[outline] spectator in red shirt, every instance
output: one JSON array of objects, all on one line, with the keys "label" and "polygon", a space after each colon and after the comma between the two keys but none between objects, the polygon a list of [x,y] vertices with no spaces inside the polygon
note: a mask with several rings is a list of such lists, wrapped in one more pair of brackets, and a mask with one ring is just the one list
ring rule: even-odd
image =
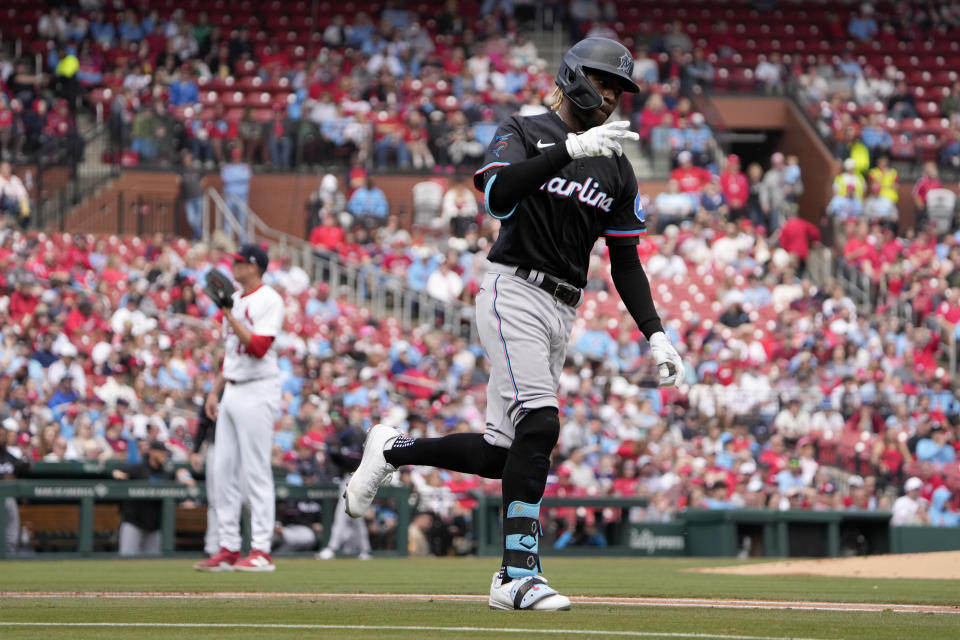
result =
[{"label": "spectator in red shirt", "polygon": [[224,106],[222,102],[216,102],[214,109],[214,117],[206,124],[206,130],[214,153],[215,159],[218,163],[225,159],[225,151],[228,143],[236,139],[238,134],[237,123],[227,119]]},{"label": "spectator in red shirt", "polygon": [[636,494],[636,490],[639,483],[639,478],[637,472],[636,463],[633,459],[627,458],[621,461],[619,472],[612,483],[612,494],[622,496],[632,496]]},{"label": "spectator in red shirt", "polygon": [[947,287],[943,293],[944,299],[937,307],[936,314],[941,325],[950,329],[954,328],[960,319],[960,289]]},{"label": "spectator in red shirt", "polygon": [[821,237],[819,229],[812,223],[798,216],[793,212],[789,212],[786,221],[778,231],[778,241],[781,248],[797,258],[800,274],[805,268],[805,262],[812,246],[820,241]]},{"label": "spectator in red shirt", "polygon": [[375,156],[377,168],[382,168],[387,165],[388,157],[391,152],[395,154],[397,163],[402,168],[408,168],[411,163],[411,154],[405,142],[407,128],[400,116],[395,106],[391,106],[386,110],[378,112],[374,120]]},{"label": "spectator in red shirt", "polygon": [[732,154],[727,157],[727,164],[720,176],[720,185],[730,210],[730,219],[735,221],[749,217],[746,210],[747,199],[749,195],[749,183],[747,177],[741,170],[739,156]]},{"label": "spectator in red shirt", "polygon": [[344,237],[337,250],[341,258],[345,261],[351,264],[357,264],[365,262],[369,259],[370,255],[363,246],[363,245],[357,242],[353,231],[345,231]]},{"label": "spectator in red shirt", "polygon": [[664,116],[670,113],[665,104],[661,95],[656,93],[652,93],[640,113],[638,127],[641,138],[641,142],[648,146],[650,140],[650,136],[653,129],[663,124]]},{"label": "spectator in red shirt", "polygon": [[390,249],[384,256],[381,263],[381,269],[387,273],[399,276],[404,276],[408,267],[412,264],[413,261],[407,250],[411,241],[410,234],[404,230],[399,230],[392,235],[390,239]]},{"label": "spectator in red shirt", "polygon": [[868,227],[866,221],[859,221],[856,226],[854,232],[845,245],[842,254],[846,261],[861,268],[866,274],[872,277],[876,273],[876,268],[879,264],[879,255],[873,242],[869,238]]},{"label": "spectator in red shirt", "polygon": [[692,159],[692,154],[688,151],[684,150],[679,153],[677,158],[679,166],[671,172],[670,177],[672,180],[676,180],[682,192],[692,194],[698,194],[701,190],[703,186],[710,182],[711,177],[708,171],[700,167],[693,166]]},{"label": "spectator in red shirt", "polygon": [[913,194],[914,202],[918,212],[917,219],[917,229],[921,228],[926,220],[926,206],[927,196],[930,190],[942,188],[942,184],[939,178],[936,162],[926,162],[923,167],[923,175],[914,185]]},{"label": "spectator in red shirt", "polygon": [[17,289],[11,294],[8,312],[11,320],[15,323],[20,324],[25,317],[31,317],[39,302],[38,288],[35,279],[32,274],[24,273],[19,276],[17,282]]},{"label": "spectator in red shirt", "polygon": [[408,113],[406,120],[406,129],[404,137],[404,142],[408,150],[414,168],[419,169],[423,168],[430,169],[434,166],[435,161],[428,145],[428,135],[423,114],[415,109]]},{"label": "spectator in red shirt", "polygon": [[65,137],[73,127],[73,119],[69,112],[69,106],[66,100],[58,99],[53,110],[47,113],[43,133],[52,138],[61,137]]},{"label": "spectator in red shirt", "polygon": [[770,474],[775,475],[786,468],[790,456],[785,448],[783,436],[779,434],[774,434],[769,438],[768,448],[763,451],[760,456],[758,462],[762,465],[767,465]]},{"label": "spectator in red shirt", "polygon": [[316,248],[328,251],[336,251],[344,238],[344,229],[338,224],[336,216],[333,212],[327,212],[324,217],[322,224],[313,228],[310,233],[309,242]]},{"label": "spectator in red shirt", "polygon": [[864,402],[861,406],[845,423],[845,428],[849,431],[859,433],[868,432],[866,433],[878,434],[882,433],[884,429],[884,421],[876,411],[876,406],[871,402]]},{"label": "spectator in red shirt", "polygon": [[82,298],[78,303],[75,308],[70,311],[67,316],[64,325],[64,332],[72,341],[75,336],[91,334],[95,329],[100,328],[102,321],[93,314],[93,306],[90,300],[86,298]]}]

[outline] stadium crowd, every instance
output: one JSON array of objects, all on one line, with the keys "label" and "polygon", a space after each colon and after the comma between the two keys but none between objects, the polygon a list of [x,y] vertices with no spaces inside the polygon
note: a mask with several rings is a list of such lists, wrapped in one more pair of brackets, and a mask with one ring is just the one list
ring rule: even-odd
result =
[{"label": "stadium crowd", "polygon": [[570,38],[598,35],[620,38],[635,47],[634,74],[643,91],[625,98],[622,110],[637,123],[646,150],[675,154],[690,149],[696,165],[709,165],[715,144],[701,115],[693,113],[687,94],[704,89],[793,93],[803,100],[839,159],[854,156],[862,174],[886,153],[895,161],[931,160],[956,171],[960,158],[960,84],[947,64],[959,20],[951,3],[833,5],[802,12],[782,2],[744,3],[742,16],[703,14],[694,3],[654,9],[646,15],[620,2],[549,2],[551,12],[531,13],[531,6],[497,2],[405,6],[363,4],[350,16],[325,5],[324,15],[312,17],[296,6],[287,17],[257,22],[247,6],[233,15],[208,2],[188,10],[150,5],[117,9],[98,2],[11,10],[9,30],[44,59],[40,69],[24,58],[1,62],[0,146],[13,157],[52,138],[69,137],[73,154],[79,143],[71,114],[79,104],[100,105],[109,121],[115,162],[176,165],[178,151],[189,150],[203,163],[224,164],[235,147],[248,164],[283,169],[359,161],[380,167],[447,170],[476,160],[505,114],[542,112],[551,101],[552,77],[521,25],[548,14],[570,27]]},{"label": "stadium crowd", "polygon": [[[636,520],[665,521],[687,508],[891,508],[905,482],[922,482],[912,521],[955,524],[960,494],[960,468],[956,461],[960,407],[941,366],[937,332],[883,313],[863,314],[838,286],[822,292],[797,274],[798,260],[755,225],[703,219],[663,226],[663,234],[642,239],[639,248],[668,329],[689,364],[683,390],[653,388],[655,375],[635,327],[614,299],[603,246],[595,248],[586,298],[561,377],[560,395],[564,420],[548,490],[556,495],[632,494],[649,498],[649,506],[629,514]],[[164,441],[174,461],[190,461],[198,407],[219,362],[216,309],[197,288],[208,268],[229,269],[230,260],[220,247],[159,236],[147,239],[24,233],[7,229],[0,244],[3,340],[0,356],[6,450],[27,461],[138,461],[153,441]],[[304,270],[279,260],[266,278],[286,299],[286,334],[278,343],[284,375],[284,403],[275,431],[274,464],[292,482],[333,480],[327,460],[337,441],[378,421],[391,421],[415,436],[482,429],[487,364],[477,344],[430,326],[404,331],[394,319],[373,318],[364,306],[348,303],[337,283],[313,282]],[[497,232],[496,221],[477,215],[459,236],[441,227],[401,229],[392,216],[381,226],[340,228],[339,215],[330,214],[323,225],[344,235],[327,251],[366,269],[366,296],[387,279],[397,278],[440,299],[473,300],[486,251]],[[402,476],[441,521],[469,523],[472,489],[491,490],[487,481],[416,469]],[[599,528],[610,514],[557,511],[552,526],[560,542],[600,543]],[[923,251],[919,236],[904,246],[909,256]],[[375,531],[390,517],[371,513]]]},{"label": "stadium crowd", "polygon": [[[175,165],[178,151],[190,150],[201,163],[223,164],[235,147],[247,163],[283,169],[329,164],[332,158],[343,164],[369,161],[381,167],[448,170],[454,166],[479,160],[500,118],[519,109],[531,114],[544,111],[543,100],[553,86],[534,45],[517,28],[516,20],[499,9],[467,27],[456,3],[447,3],[440,13],[431,15],[432,32],[421,24],[427,16],[395,5],[375,16],[362,11],[348,17],[336,13],[304,44],[290,40],[295,33],[276,25],[212,24],[207,10],[191,11],[189,21],[183,9],[163,12],[130,8],[122,11],[51,8],[38,14],[36,30],[45,53],[45,67],[31,72],[24,59],[2,68],[6,113],[18,124],[18,113],[46,103],[37,93],[60,96],[64,105],[102,106],[110,128],[114,162]],[[38,137],[21,135],[20,126],[10,129],[15,152]]]}]

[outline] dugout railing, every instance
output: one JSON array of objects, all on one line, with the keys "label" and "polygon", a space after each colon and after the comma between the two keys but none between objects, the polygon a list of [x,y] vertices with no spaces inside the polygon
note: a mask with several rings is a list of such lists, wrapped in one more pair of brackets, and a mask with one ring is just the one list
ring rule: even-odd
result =
[{"label": "dugout railing", "polygon": [[[960,550],[960,529],[924,526],[890,527],[890,511],[836,511],[756,509],[686,510],[670,521],[648,521],[630,512],[644,509],[648,501],[638,497],[596,496],[582,497],[544,497],[540,518],[545,532],[539,547],[542,556],[619,556],[822,557],[955,550]],[[24,505],[58,505],[64,510],[80,508],[77,518],[62,517],[61,522],[73,522],[76,549],[66,552],[39,553],[33,557],[116,557],[116,551],[95,550],[95,521],[104,522],[102,507],[125,500],[159,500],[162,504],[162,556],[181,554],[175,545],[180,502],[201,500],[205,494],[202,482],[193,487],[175,483],[60,478],[0,481],[0,501],[12,496]],[[477,555],[496,556],[502,552],[501,496],[472,493],[477,502],[472,516]],[[376,551],[377,555],[404,557],[408,555],[407,534],[413,515],[412,491],[404,486],[382,486],[376,500],[396,514],[397,526],[391,549]],[[323,544],[332,527],[340,489],[335,485],[300,486],[276,483],[277,501],[313,501],[322,503]],[[562,546],[557,544],[565,530],[582,532],[587,525],[605,538],[601,545],[584,534]],[[6,529],[6,512],[0,508],[0,532]],[[0,545],[0,561],[9,557],[4,545]],[[204,525],[202,516],[191,525]],[[245,546],[248,542],[249,529],[245,527]]]},{"label": "dugout railing", "polygon": [[[76,538],[75,550],[62,553],[43,553],[42,557],[61,556],[116,556],[116,551],[99,551],[95,549],[95,520],[104,521],[97,513],[97,506],[131,500],[156,500],[161,502],[161,553],[165,556],[176,554],[177,505],[185,501],[201,501],[205,495],[203,482],[191,487],[177,482],[153,483],[142,481],[123,481],[99,478],[91,479],[28,479],[0,481],[0,502],[11,496],[22,505],[63,505],[65,513],[62,521],[77,530],[62,532]],[[303,501],[318,502],[322,505],[321,514],[322,534],[320,539],[321,547],[330,534],[340,490],[337,485],[298,486],[285,483],[276,483],[275,488],[277,501]],[[412,515],[410,488],[388,486],[379,488],[378,499],[388,501],[397,518],[397,526],[392,549],[377,551],[378,555],[407,556],[407,534]],[[0,532],[5,531],[7,523],[6,511],[0,507]],[[73,519],[66,512],[79,506],[79,518]],[[249,528],[244,525],[244,548],[248,548]],[[0,543],[0,560],[7,558],[6,546]]]},{"label": "dugout railing", "polygon": [[427,326],[466,338],[474,343],[478,341],[477,325],[473,306],[460,301],[441,301],[424,292],[412,289],[403,280],[385,272],[374,265],[352,265],[341,259],[337,254],[318,250],[305,240],[277,230],[264,223],[260,217],[246,205],[245,225],[241,226],[224,199],[215,189],[209,188],[203,201],[203,227],[206,231],[205,242],[212,239],[211,233],[229,231],[228,240],[238,245],[246,239],[267,243],[272,257],[289,257],[292,265],[302,268],[311,278],[312,283],[326,282],[336,294],[349,302],[369,308],[376,318],[393,317],[405,329]]}]

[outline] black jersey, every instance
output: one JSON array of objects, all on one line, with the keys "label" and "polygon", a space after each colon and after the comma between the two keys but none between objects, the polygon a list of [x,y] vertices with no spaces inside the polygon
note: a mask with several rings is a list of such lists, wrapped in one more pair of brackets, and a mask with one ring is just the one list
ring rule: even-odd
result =
[{"label": "black jersey", "polygon": [[474,175],[475,186],[483,192],[486,211],[502,222],[499,234],[487,257],[494,262],[540,270],[580,287],[586,284],[590,253],[597,239],[604,235],[608,244],[637,244],[646,227],[633,167],[625,157],[595,157],[572,160],[538,189],[518,202],[510,212],[490,211],[489,194],[498,170],[505,166],[533,157],[554,144],[564,144],[572,129],[554,112],[528,117],[512,116],[500,125],[487,151],[484,164]]}]

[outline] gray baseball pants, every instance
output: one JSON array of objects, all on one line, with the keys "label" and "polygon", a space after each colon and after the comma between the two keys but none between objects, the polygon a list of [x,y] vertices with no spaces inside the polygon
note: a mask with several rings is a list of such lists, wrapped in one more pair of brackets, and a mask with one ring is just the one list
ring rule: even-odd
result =
[{"label": "gray baseball pants", "polygon": [[20,520],[17,501],[12,497],[7,497],[4,501],[4,506],[6,517],[6,524],[4,534],[4,543],[6,546],[6,551],[8,555],[16,552],[18,546],[20,531]]},{"label": "gray baseball pants", "polygon": [[536,285],[545,275],[541,272],[532,270],[527,280],[515,275],[516,267],[487,261],[487,271],[476,299],[476,310],[479,337],[492,366],[487,389],[485,441],[494,446],[509,448],[514,438],[516,426],[531,410],[548,407],[558,408],[557,389],[570,335],[576,315],[576,309],[556,299]]},{"label": "gray baseball pants", "polygon": [[148,531],[128,522],[122,522],[119,531],[119,552],[120,556],[143,555],[159,555],[161,551],[161,544],[162,538],[160,530]]}]

